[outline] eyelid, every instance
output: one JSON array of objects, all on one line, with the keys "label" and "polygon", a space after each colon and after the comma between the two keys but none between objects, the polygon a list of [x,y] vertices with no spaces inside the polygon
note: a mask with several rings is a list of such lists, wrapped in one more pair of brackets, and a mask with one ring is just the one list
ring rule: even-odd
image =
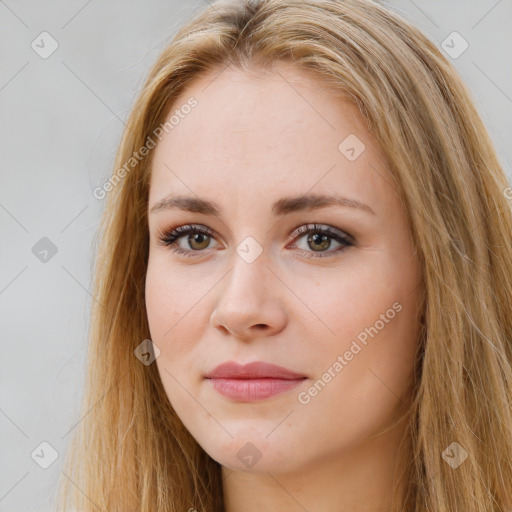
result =
[{"label": "eyelid", "polygon": [[353,236],[346,232],[334,227],[327,224],[315,223],[311,223],[302,225],[295,229],[291,235],[294,241],[298,237],[309,232],[314,231],[324,232],[333,237],[337,236],[355,244],[355,240]]}]

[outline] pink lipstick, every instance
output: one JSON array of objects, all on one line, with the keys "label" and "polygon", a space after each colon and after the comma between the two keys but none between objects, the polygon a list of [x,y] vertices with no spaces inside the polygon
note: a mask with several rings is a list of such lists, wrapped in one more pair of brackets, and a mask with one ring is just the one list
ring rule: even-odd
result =
[{"label": "pink lipstick", "polygon": [[218,366],[204,377],[212,382],[214,389],[224,396],[233,400],[247,402],[264,399],[294,388],[307,378],[306,376],[273,364],[262,362],[254,362],[243,365],[230,361]]}]

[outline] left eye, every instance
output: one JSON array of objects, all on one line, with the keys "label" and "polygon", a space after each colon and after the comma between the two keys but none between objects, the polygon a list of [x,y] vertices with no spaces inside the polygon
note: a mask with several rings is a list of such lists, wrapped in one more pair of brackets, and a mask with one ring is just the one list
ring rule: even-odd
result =
[{"label": "left eye", "polygon": [[[344,236],[343,232],[331,227],[320,227],[316,224],[310,225],[302,226],[293,233],[294,238],[300,239],[305,238],[305,242],[309,248],[313,248],[313,251],[304,250],[308,257],[324,257],[329,256],[333,253],[342,251],[347,248],[354,245],[353,239],[350,235]],[[327,251],[331,246],[333,239],[339,244],[338,249]],[[317,256],[310,253],[319,253]]]},{"label": "left eye", "polygon": [[[298,247],[310,257],[324,257],[343,250],[354,245],[353,239],[350,235],[344,236],[343,232],[329,226],[322,228],[315,224],[302,226],[293,233],[293,239],[298,240],[305,239],[307,245],[312,251]],[[199,225],[187,225],[168,230],[160,234],[159,239],[160,244],[171,247],[174,252],[187,256],[192,257],[200,256],[201,251],[208,248],[213,237],[213,233],[206,227]],[[179,240],[187,236],[186,243],[193,249],[188,249],[180,246]],[[332,244],[332,240],[336,241],[340,246],[336,249],[328,251]],[[319,253],[317,256],[310,253]]]}]

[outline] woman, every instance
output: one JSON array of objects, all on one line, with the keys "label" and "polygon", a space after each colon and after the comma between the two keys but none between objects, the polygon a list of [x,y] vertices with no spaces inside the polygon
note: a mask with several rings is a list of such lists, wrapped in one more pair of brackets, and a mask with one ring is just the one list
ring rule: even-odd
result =
[{"label": "woman", "polygon": [[112,177],[102,190],[107,200],[97,261],[86,395],[62,476],[63,505],[82,510],[221,511],[300,510],[500,512],[512,509],[512,218],[506,178],[490,139],[461,79],[433,43],[406,21],[370,0],[218,1],[181,29],[157,60],[127,122]]}]

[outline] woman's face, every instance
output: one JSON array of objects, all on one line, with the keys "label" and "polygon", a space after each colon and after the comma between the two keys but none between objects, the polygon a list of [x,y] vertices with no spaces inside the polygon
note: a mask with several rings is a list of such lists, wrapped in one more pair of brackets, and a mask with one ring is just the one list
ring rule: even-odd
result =
[{"label": "woman's face", "polygon": [[[396,420],[412,378],[418,334],[417,317],[421,276],[414,254],[405,211],[385,171],[384,158],[356,108],[328,94],[314,75],[282,63],[273,72],[260,77],[232,68],[202,76],[179,97],[172,109],[172,126],[154,149],[148,211],[150,250],[146,283],[146,299],[151,338],[160,351],[156,364],[169,401],[187,429],[212,458],[230,469],[263,472],[294,471],[351,452]],[[261,374],[245,373],[207,378],[218,365],[229,361],[238,363],[265,362],[289,369],[294,375],[275,374],[263,367]],[[195,107],[179,109],[188,102]],[[197,231],[183,230],[192,224]],[[182,228],[173,237],[172,228]]]}]

